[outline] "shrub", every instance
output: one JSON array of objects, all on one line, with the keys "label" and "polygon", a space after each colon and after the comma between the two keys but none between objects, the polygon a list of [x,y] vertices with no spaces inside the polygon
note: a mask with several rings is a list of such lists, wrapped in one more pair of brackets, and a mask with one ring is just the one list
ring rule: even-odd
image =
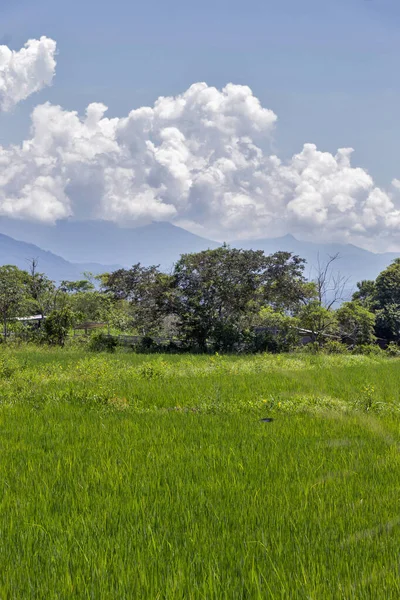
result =
[{"label": "shrub", "polygon": [[399,357],[400,355],[400,346],[395,342],[390,342],[387,347],[386,349],[386,353],[390,356],[395,357]]},{"label": "shrub", "polygon": [[385,353],[384,352],[378,345],[374,344],[363,344],[361,345],[355,346],[353,350],[352,351],[353,354],[360,354],[368,356],[377,356],[382,355]]},{"label": "shrub", "polygon": [[105,334],[100,332],[101,333],[95,333],[91,338],[88,345],[89,350],[96,352],[115,352],[115,350],[118,345],[118,341],[113,337],[111,337]]},{"label": "shrub", "polygon": [[346,345],[336,340],[329,340],[324,346],[324,351],[329,354],[345,354],[349,351]]},{"label": "shrub", "polygon": [[57,345],[64,346],[69,330],[74,321],[74,313],[68,306],[61,309],[54,310],[50,313],[45,321],[43,326],[45,338],[48,343],[52,345]]},{"label": "shrub", "polygon": [[308,343],[297,348],[296,351],[301,353],[312,354],[318,354],[321,350],[321,348],[318,342],[308,342]]}]

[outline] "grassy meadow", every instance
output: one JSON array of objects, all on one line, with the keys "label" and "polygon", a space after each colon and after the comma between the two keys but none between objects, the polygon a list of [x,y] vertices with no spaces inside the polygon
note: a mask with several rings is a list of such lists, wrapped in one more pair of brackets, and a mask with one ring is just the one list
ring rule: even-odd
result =
[{"label": "grassy meadow", "polygon": [[[310,355],[206,356],[149,356],[125,353],[91,354],[75,349],[56,350],[27,348],[0,350],[0,599],[140,598],[159,599],[353,599],[400,598],[400,360],[379,357]],[[262,422],[262,417],[273,417],[273,422]]]}]

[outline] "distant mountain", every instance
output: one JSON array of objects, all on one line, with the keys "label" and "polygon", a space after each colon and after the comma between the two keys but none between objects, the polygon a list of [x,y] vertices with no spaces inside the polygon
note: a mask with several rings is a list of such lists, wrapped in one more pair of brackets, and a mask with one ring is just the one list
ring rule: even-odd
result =
[{"label": "distant mountain", "polygon": [[399,257],[400,253],[374,253],[350,244],[328,243],[324,244],[301,241],[289,234],[283,237],[248,240],[240,240],[231,242],[231,246],[248,249],[263,250],[267,255],[280,250],[294,253],[305,259],[307,263],[305,274],[308,278],[312,278],[315,274],[319,259],[321,265],[325,264],[329,257],[338,254],[340,258],[332,265],[333,273],[338,272],[348,280],[348,296],[354,290],[357,282],[366,279],[373,279],[395,259]]},{"label": "distant mountain", "polygon": [[[0,218],[0,230],[7,235],[25,242],[8,241],[4,248],[0,244],[0,263],[9,262],[14,255],[14,264],[26,266],[25,259],[38,255],[40,267],[55,279],[74,279],[76,273],[88,270],[99,272],[116,268],[120,265],[127,267],[140,261],[143,265],[158,264],[167,272],[182,254],[218,247],[219,243],[193,234],[167,222],[159,222],[136,228],[123,228],[112,222],[96,220],[82,221],[64,220],[52,226],[5,218]],[[334,271],[340,271],[344,277],[349,278],[348,295],[350,295],[357,282],[366,279],[373,279],[397,257],[400,253],[388,253],[376,254],[350,244],[328,243],[324,244],[301,241],[289,235],[283,237],[251,240],[239,240],[229,243],[233,247],[252,249],[261,249],[267,254],[282,250],[289,251],[299,255],[308,262],[305,271],[306,277],[313,277],[319,259],[322,265],[331,256],[339,253],[340,259],[334,263]],[[17,254],[16,244],[22,244],[19,249]],[[30,247],[27,243],[37,244]]]},{"label": "distant mountain", "polygon": [[88,263],[74,264],[51,252],[43,250],[34,244],[18,241],[6,235],[0,234],[0,265],[11,264],[26,270],[29,268],[29,260],[33,258],[38,259],[38,268],[39,272],[44,272],[51,279],[57,282],[64,280],[76,280],[82,278],[83,272],[90,271],[96,274],[117,269],[120,265],[103,265],[96,263]]},{"label": "distant mountain", "polygon": [[198,236],[167,222],[158,222],[138,228],[123,228],[112,222],[99,220],[79,221],[66,220],[57,222],[55,226],[50,226],[11,219],[0,218],[0,231],[15,238],[36,244],[59,255],[72,262],[92,262],[107,263],[112,262],[127,266],[140,262],[145,265],[160,264],[163,269],[169,270],[182,253],[194,252],[217,247],[218,243]]}]

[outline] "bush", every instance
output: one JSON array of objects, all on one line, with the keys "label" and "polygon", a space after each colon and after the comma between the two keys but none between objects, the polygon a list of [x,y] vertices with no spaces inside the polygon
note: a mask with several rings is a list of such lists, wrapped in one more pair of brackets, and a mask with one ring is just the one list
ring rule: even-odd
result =
[{"label": "bush", "polygon": [[328,353],[329,354],[345,354],[349,351],[346,345],[336,340],[329,340],[324,346],[324,352]]},{"label": "bush", "polygon": [[118,341],[113,337],[108,336],[107,334],[101,333],[97,333],[92,335],[88,345],[89,350],[96,352],[115,352],[115,350],[118,345]]},{"label": "bush", "polygon": [[377,356],[382,355],[385,353],[384,352],[378,345],[374,344],[365,344],[361,345],[355,346],[353,350],[352,349],[352,354],[360,354],[368,356]]},{"label": "bush", "polygon": [[314,354],[312,355],[318,354],[321,350],[321,348],[318,342],[307,342],[309,343],[299,346],[296,350],[297,352],[309,354]]},{"label": "bush", "polygon": [[74,321],[74,312],[68,307],[64,307],[64,308],[52,311],[45,320],[43,327],[45,339],[50,344],[64,346],[68,333]]},{"label": "bush", "polygon": [[389,356],[394,357],[399,357],[400,355],[400,346],[395,342],[390,342],[387,347],[386,350],[386,352]]}]

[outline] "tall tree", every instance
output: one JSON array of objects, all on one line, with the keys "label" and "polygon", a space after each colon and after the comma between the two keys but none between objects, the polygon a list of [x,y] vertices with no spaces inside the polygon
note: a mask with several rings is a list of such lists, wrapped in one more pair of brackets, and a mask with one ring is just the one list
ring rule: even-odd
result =
[{"label": "tall tree", "polygon": [[230,350],[239,340],[242,333],[251,322],[252,317],[258,314],[261,307],[267,304],[287,308],[291,308],[303,293],[302,286],[305,282],[302,276],[304,261],[288,253],[279,253],[269,256],[260,251],[232,249],[225,245],[219,248],[182,256],[175,266],[173,275],[176,292],[175,310],[179,318],[181,335],[190,343],[194,344],[204,351],[210,341],[216,349]]},{"label": "tall tree", "polygon": [[54,298],[56,290],[55,284],[43,273],[38,270],[38,261],[36,258],[28,259],[29,267],[29,276],[27,280],[28,293],[29,295],[27,304],[27,308],[31,313],[38,314],[45,316],[48,312],[54,308]]},{"label": "tall tree", "polygon": [[316,297],[322,307],[323,306],[329,310],[345,299],[346,293],[346,289],[349,279],[341,275],[340,271],[336,271],[334,267],[340,258],[339,252],[329,257],[323,263],[318,255],[317,265],[314,270],[315,274],[313,280],[316,292]]},{"label": "tall tree", "polygon": [[389,266],[378,275],[375,283],[373,297],[374,302],[373,304],[377,315],[376,328],[377,335],[390,341],[400,342],[400,259],[395,259]]},{"label": "tall tree", "polygon": [[165,317],[171,310],[172,277],[160,272],[157,266],[144,267],[138,262],[129,269],[120,269],[112,273],[103,275],[101,279],[103,292],[108,294],[116,301],[128,301],[131,307],[133,325],[144,335],[149,335],[157,331]]},{"label": "tall tree", "polygon": [[12,265],[0,266],[0,313],[3,323],[3,327],[4,341],[6,341],[8,332],[7,323],[8,319],[17,315],[18,310],[21,306],[26,297],[27,289],[27,281],[28,273],[19,269],[15,266]]},{"label": "tall tree", "polygon": [[353,293],[352,300],[357,302],[363,306],[370,309],[374,308],[376,304],[376,286],[375,281],[371,280],[363,280],[357,283],[357,290]]}]

